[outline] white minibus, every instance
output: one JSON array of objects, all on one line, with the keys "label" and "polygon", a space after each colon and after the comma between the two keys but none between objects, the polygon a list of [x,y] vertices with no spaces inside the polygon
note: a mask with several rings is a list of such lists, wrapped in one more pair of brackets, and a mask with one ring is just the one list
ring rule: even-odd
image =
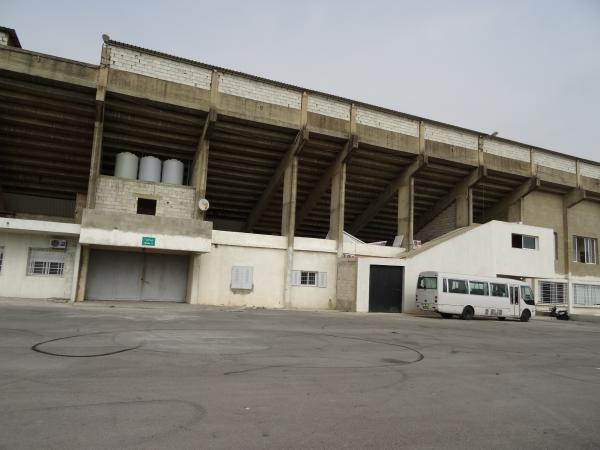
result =
[{"label": "white minibus", "polygon": [[528,284],[519,280],[504,278],[463,275],[430,271],[420,273],[417,283],[416,300],[417,309],[424,311],[437,312],[444,318],[449,318],[455,315],[467,320],[477,317],[492,317],[502,320],[509,318],[514,318],[526,322],[535,315],[534,297],[531,289]]}]

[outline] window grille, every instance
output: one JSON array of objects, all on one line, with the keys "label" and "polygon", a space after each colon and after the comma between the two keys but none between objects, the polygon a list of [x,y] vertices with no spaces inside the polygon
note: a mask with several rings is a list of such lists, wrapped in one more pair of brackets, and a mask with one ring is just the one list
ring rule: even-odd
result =
[{"label": "window grille", "polygon": [[57,276],[61,277],[64,275],[65,255],[65,251],[58,249],[30,249],[29,251],[27,275],[52,276]]},{"label": "window grille", "polygon": [[573,284],[573,304],[580,306],[600,306],[600,285],[580,284]]},{"label": "window grille", "polygon": [[540,293],[539,298],[539,303],[544,304],[566,304],[568,297],[568,290],[567,283],[540,281],[539,284]]}]

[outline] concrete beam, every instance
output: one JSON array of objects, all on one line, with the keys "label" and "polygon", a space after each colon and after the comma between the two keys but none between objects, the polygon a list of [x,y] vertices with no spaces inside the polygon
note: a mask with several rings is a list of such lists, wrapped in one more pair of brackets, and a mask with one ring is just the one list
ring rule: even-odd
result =
[{"label": "concrete beam", "polygon": [[309,135],[307,128],[303,127],[297,134],[294,140],[280,162],[276,170],[252,211],[245,227],[245,232],[251,232],[256,224],[263,214],[276,191],[284,175],[286,170],[292,163],[295,157],[297,157],[308,139]]},{"label": "concrete beam", "polygon": [[564,205],[567,209],[572,207],[576,205],[587,198],[588,196],[586,191],[577,187],[576,189],[573,189],[564,195],[563,199]]},{"label": "concrete beam", "polygon": [[359,145],[358,139],[354,134],[346,143],[341,152],[339,152],[335,159],[329,166],[324,174],[319,180],[319,181],[312,189],[307,198],[302,205],[297,215],[296,220],[297,226],[301,226],[327,189],[330,185],[331,180],[335,174],[339,169],[340,164],[348,162],[354,152],[358,149]]},{"label": "concrete beam", "polygon": [[541,182],[536,176],[528,179],[504,197],[497,203],[483,213],[483,220],[485,221],[493,219],[497,215],[508,208],[520,199],[524,197],[534,190],[540,187]]},{"label": "concrete beam", "polygon": [[[469,190],[477,183],[487,176],[487,170],[485,166],[480,166],[475,168],[462,180],[445,196],[441,199],[423,215],[421,217],[415,227],[416,230],[420,230],[428,223],[436,217],[457,200],[463,203],[466,201],[468,206],[470,202],[469,199]],[[463,220],[461,217],[461,224]]]},{"label": "concrete beam", "polygon": [[421,153],[414,161],[393,179],[379,196],[350,226],[349,231],[352,234],[356,234],[374,218],[385,206],[396,193],[400,186],[407,184],[412,177],[426,166],[428,162],[427,156]]},{"label": "concrete beam", "polygon": [[89,64],[58,57],[7,46],[0,46],[0,66],[3,70],[56,81],[92,88],[96,86],[97,73],[98,67],[94,65]]}]

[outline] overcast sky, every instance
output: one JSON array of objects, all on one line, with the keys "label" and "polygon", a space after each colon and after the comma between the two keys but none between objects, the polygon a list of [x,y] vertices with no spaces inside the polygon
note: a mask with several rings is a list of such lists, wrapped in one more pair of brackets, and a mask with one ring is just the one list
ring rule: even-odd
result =
[{"label": "overcast sky", "polygon": [[15,28],[25,49],[98,64],[102,33],[109,34],[112,39],[317,90],[485,132],[498,131],[500,136],[534,145],[600,161],[600,0],[544,1],[339,1],[166,1],[60,1],[0,0],[0,25]]}]

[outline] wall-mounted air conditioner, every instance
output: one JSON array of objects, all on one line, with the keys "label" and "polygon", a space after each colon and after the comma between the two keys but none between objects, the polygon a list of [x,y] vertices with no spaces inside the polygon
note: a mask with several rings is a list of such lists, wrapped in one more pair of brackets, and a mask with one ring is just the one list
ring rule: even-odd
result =
[{"label": "wall-mounted air conditioner", "polygon": [[51,239],[50,242],[50,247],[54,249],[66,249],[67,245],[67,241],[63,239]]}]

